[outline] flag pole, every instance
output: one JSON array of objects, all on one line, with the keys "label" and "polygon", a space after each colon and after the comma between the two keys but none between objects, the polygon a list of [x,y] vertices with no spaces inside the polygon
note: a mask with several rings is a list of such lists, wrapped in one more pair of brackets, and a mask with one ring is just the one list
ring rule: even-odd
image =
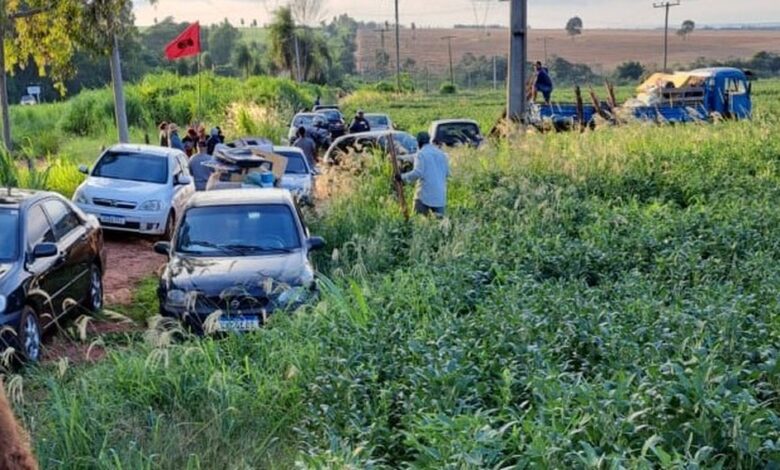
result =
[{"label": "flag pole", "polygon": [[202,111],[201,104],[202,89],[201,68],[201,52],[198,52],[197,60],[198,64],[197,63],[198,85],[198,107],[197,111],[198,117],[198,123],[202,119],[201,112]]}]

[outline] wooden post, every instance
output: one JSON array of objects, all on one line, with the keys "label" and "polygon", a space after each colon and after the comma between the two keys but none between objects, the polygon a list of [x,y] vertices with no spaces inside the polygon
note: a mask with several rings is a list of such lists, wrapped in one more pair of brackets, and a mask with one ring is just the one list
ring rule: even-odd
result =
[{"label": "wooden post", "polygon": [[580,87],[576,85],[575,89],[576,101],[576,113],[580,128],[581,132],[585,130],[584,115],[584,109],[582,96]]},{"label": "wooden post", "polygon": [[409,220],[410,214],[406,203],[403,183],[396,180],[396,175],[401,175],[400,168],[398,163],[395,145],[392,133],[387,133],[388,151],[388,155],[390,159],[393,171],[393,181],[398,199],[399,204],[405,220]]},{"label": "wooden post", "polygon": [[606,120],[610,120],[610,116],[601,108],[601,103],[592,87],[590,87],[589,90],[591,101],[597,112],[599,116]]}]

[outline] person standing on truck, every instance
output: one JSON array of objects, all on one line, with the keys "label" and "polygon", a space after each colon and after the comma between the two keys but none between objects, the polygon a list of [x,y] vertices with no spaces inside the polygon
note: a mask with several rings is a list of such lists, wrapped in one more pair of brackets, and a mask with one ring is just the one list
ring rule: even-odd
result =
[{"label": "person standing on truck", "polygon": [[448,157],[446,153],[430,143],[430,135],[426,132],[420,132],[417,137],[420,150],[415,156],[413,170],[403,174],[395,174],[396,181],[403,183],[417,182],[414,199],[414,209],[416,213],[423,215],[434,214],[438,216],[444,216],[447,198],[447,180],[450,174]]},{"label": "person standing on truck", "polygon": [[542,93],[544,99],[544,103],[548,105],[551,103],[551,95],[554,88],[552,80],[549,74],[549,70],[538,60],[535,64],[535,70],[536,76],[534,86],[533,101],[536,101],[538,92]]}]

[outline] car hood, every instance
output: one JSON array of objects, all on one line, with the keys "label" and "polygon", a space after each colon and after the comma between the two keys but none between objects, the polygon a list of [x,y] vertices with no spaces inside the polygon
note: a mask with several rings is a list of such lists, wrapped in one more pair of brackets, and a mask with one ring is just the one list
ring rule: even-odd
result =
[{"label": "car hood", "polygon": [[304,249],[297,252],[274,255],[222,258],[224,257],[202,257],[176,256],[169,262],[164,277],[170,282],[169,287],[188,291],[197,290],[209,296],[218,295],[228,289],[243,289],[255,295],[266,290],[268,279],[272,280],[275,284],[300,285],[309,267]]},{"label": "car hood", "polygon": [[282,188],[290,190],[295,189],[308,189],[311,185],[311,181],[312,177],[308,174],[285,174],[281,180],[281,184]]},{"label": "car hood", "polygon": [[116,199],[139,202],[151,199],[157,194],[164,191],[167,186],[166,184],[161,184],[135,181],[96,177],[90,177],[84,184],[82,188],[89,197]]}]

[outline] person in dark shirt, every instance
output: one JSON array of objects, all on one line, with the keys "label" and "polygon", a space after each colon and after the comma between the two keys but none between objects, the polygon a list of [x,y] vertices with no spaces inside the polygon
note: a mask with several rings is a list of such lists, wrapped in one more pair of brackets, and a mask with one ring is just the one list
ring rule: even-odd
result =
[{"label": "person in dark shirt", "polygon": [[219,129],[215,127],[210,130],[210,135],[206,141],[207,149],[207,155],[213,155],[216,145],[223,143],[219,136]]},{"label": "person in dark shirt", "polygon": [[162,147],[169,147],[168,126],[168,121],[162,121],[159,126],[159,145]]},{"label": "person in dark shirt", "polygon": [[349,127],[349,132],[351,133],[370,132],[370,125],[365,118],[362,110],[358,110],[355,117]]},{"label": "person in dark shirt", "polygon": [[545,104],[550,104],[551,100],[551,96],[554,86],[551,78],[549,74],[549,70],[541,64],[538,60],[535,65],[536,75],[533,100],[536,101],[537,93],[541,92],[543,96]]},{"label": "person in dark shirt", "polygon": [[297,132],[297,138],[293,144],[293,146],[301,149],[308,161],[311,168],[314,168],[316,161],[317,146],[315,142],[312,138],[307,136],[306,128],[300,126]]}]

